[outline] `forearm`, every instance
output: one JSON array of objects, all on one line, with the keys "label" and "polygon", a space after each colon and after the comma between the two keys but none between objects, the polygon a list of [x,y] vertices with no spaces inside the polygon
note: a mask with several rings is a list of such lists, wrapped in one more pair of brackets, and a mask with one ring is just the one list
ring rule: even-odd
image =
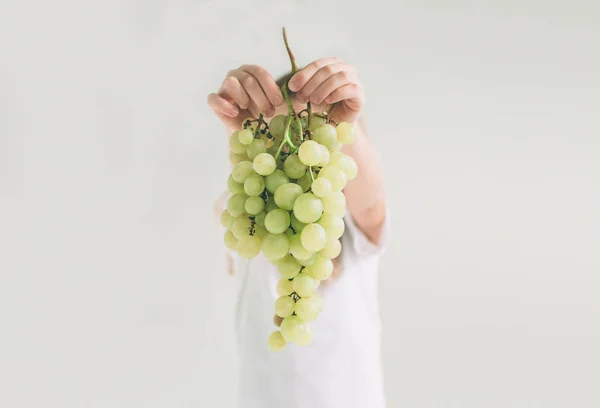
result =
[{"label": "forearm", "polygon": [[343,147],[342,151],[357,161],[358,173],[355,179],[349,181],[344,191],[347,201],[348,209],[353,218],[360,228],[373,242],[377,243],[380,236],[381,230],[385,217],[386,208],[384,182],[382,167],[379,156],[375,147],[369,139],[364,121],[361,117],[356,124],[357,135],[354,143]]}]

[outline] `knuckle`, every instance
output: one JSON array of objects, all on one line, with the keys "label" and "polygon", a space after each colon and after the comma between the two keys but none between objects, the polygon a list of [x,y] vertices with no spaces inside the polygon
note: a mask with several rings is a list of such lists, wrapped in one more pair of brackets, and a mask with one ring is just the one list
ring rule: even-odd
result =
[{"label": "knuckle", "polygon": [[223,82],[223,87],[229,89],[236,86],[238,81],[236,80],[238,79],[232,76],[227,76]]},{"label": "knuckle", "polygon": [[262,67],[257,65],[253,65],[252,68],[253,71],[257,74],[261,76],[265,76],[268,75],[267,71],[266,69]]},{"label": "knuckle", "polygon": [[327,65],[327,66],[323,68],[324,72],[329,75],[331,75],[335,73],[336,71],[333,65]]},{"label": "knuckle", "polygon": [[252,87],[256,84],[256,80],[250,75],[245,75],[242,79],[241,81],[242,85],[246,88],[250,88]]},{"label": "knuckle", "polygon": [[349,81],[350,77],[349,73],[346,71],[342,71],[336,74],[340,80],[345,81]]}]

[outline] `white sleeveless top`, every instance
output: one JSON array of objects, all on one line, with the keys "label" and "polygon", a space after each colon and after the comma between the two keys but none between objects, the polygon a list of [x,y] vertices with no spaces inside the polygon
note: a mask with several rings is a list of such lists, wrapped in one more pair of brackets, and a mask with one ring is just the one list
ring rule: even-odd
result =
[{"label": "white sleeveless top", "polygon": [[270,333],[277,329],[273,321],[274,313],[274,303],[278,296],[275,288],[280,277],[278,272],[262,255],[250,261],[238,259],[236,274],[239,285],[235,323],[240,364],[238,408],[385,408],[385,402],[381,361],[381,329],[378,299],[378,266],[379,258],[387,243],[389,232],[389,216],[387,217],[380,245],[376,246],[359,230],[350,216],[346,216],[346,230],[342,239],[342,272],[335,280],[319,287],[319,295],[324,299],[324,308],[317,320],[311,323],[313,331],[313,343],[304,347],[289,343],[280,353],[271,352],[267,346],[267,339]]}]

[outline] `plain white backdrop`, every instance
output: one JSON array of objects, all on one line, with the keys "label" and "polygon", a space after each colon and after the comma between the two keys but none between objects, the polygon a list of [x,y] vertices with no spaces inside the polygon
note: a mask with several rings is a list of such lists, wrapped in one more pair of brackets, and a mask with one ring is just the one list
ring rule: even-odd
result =
[{"label": "plain white backdrop", "polygon": [[309,1],[198,1],[186,0],[30,1],[0,0],[0,406],[4,408],[148,408],[235,407],[236,359],[232,326],[234,283],[225,273],[220,230],[212,218],[212,203],[225,187],[227,169],[225,131],[205,106],[206,95],[217,88],[227,71],[244,63],[261,64],[278,76],[289,68],[279,31],[285,24],[300,65],[334,53],[357,65],[367,91],[370,134],[381,150],[387,174],[394,232],[393,242],[381,265],[381,284],[386,384],[390,408],[590,408],[600,406],[600,103],[600,6],[595,1]]}]

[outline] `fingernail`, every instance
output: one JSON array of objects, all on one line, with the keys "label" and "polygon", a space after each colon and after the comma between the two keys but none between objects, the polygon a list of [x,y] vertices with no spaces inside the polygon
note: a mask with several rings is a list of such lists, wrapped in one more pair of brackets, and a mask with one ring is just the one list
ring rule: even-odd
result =
[{"label": "fingernail", "polygon": [[316,103],[314,104],[320,103],[320,98],[317,96],[313,94],[310,99],[312,103]]},{"label": "fingernail", "polygon": [[292,91],[296,91],[297,90],[296,86],[297,84],[293,77],[288,83],[288,89]]},{"label": "fingernail", "polygon": [[230,110],[230,111],[233,116],[237,116],[239,114],[239,110],[237,108],[233,107]]},{"label": "fingernail", "polygon": [[278,96],[275,98],[275,102],[276,106],[282,105],[284,102],[284,98],[282,96]]},{"label": "fingernail", "polygon": [[306,99],[305,95],[301,93],[297,93],[296,95],[296,99],[300,102],[303,103],[307,100]]}]

